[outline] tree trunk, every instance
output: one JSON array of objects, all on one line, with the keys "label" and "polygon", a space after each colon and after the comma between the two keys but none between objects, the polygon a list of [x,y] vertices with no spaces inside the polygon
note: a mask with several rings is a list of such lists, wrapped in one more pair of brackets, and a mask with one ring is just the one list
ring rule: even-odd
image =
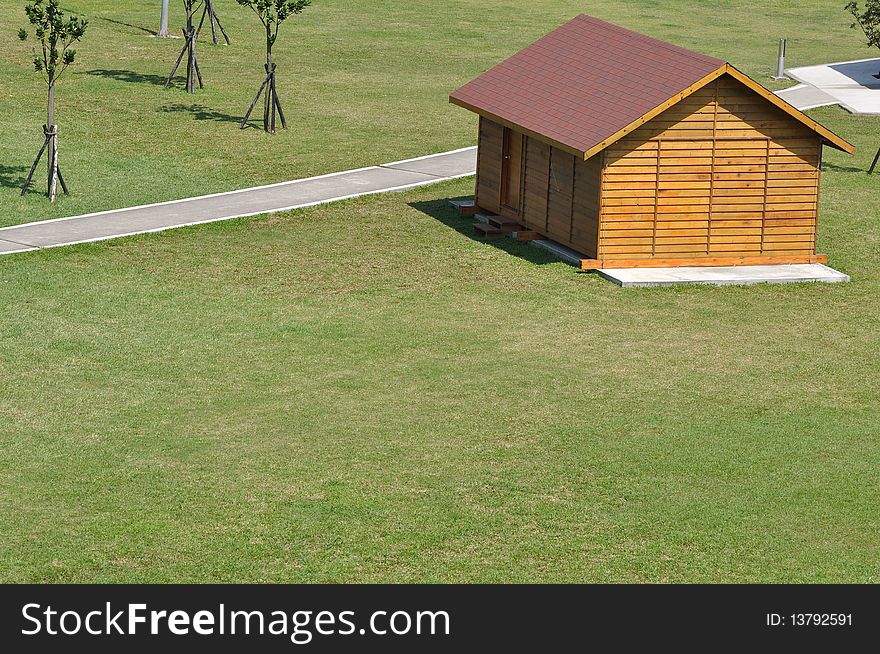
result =
[{"label": "tree trunk", "polygon": [[55,123],[55,80],[50,78],[48,88],[47,115],[47,126],[51,128]]},{"label": "tree trunk", "polygon": [[[274,102],[273,89],[274,85],[270,82],[266,88],[264,108],[264,130],[269,133],[274,133]],[[267,75],[271,75],[273,66],[272,55],[272,41],[270,28],[267,23],[266,30],[266,69]]]},{"label": "tree trunk", "polygon": [[195,42],[193,17],[191,8],[187,8],[187,20],[186,37],[189,41],[189,46],[187,50],[187,66],[186,87],[187,93],[195,94]]},{"label": "tree trunk", "polygon": [[160,27],[158,34],[159,37],[164,38],[168,38],[170,37],[168,25],[169,23],[169,0],[162,0]]},{"label": "tree trunk", "polygon": [[55,201],[57,193],[56,181],[57,177],[57,137],[55,123],[55,80],[50,76],[49,82],[47,108],[47,125],[48,133],[53,134],[50,138],[48,146],[48,194],[51,202]]}]

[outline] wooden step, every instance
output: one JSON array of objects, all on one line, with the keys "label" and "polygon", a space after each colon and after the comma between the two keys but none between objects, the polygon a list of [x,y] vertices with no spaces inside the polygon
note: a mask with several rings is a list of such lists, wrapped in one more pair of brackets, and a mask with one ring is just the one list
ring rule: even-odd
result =
[{"label": "wooden step", "polygon": [[472,215],[478,212],[478,208],[475,203],[475,200],[471,199],[458,199],[454,200],[450,200],[449,204],[454,208],[455,208],[460,215]]},{"label": "wooden step", "polygon": [[516,219],[498,215],[489,217],[489,223],[497,227],[511,231],[519,231],[523,229]]},{"label": "wooden step", "polygon": [[475,230],[479,233],[486,237],[492,237],[501,236],[505,234],[505,232],[499,228],[489,224],[480,222],[474,224]]},{"label": "wooden step", "polygon": [[479,212],[473,215],[475,220],[481,223],[489,223],[492,218],[496,217],[496,215],[492,213],[484,212]]}]

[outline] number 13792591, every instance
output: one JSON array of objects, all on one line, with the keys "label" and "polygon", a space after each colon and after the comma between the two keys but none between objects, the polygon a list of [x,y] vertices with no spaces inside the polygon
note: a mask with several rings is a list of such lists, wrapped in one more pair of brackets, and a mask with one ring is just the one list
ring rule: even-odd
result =
[{"label": "number 13792591", "polygon": [[778,626],[813,627],[825,627],[852,626],[853,622],[852,614],[836,613],[795,613],[784,615],[776,613],[768,613],[766,616],[766,625],[771,627]]}]

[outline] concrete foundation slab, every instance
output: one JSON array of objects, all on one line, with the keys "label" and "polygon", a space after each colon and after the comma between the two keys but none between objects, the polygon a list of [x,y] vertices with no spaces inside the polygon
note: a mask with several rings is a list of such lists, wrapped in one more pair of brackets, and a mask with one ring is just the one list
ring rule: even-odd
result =
[{"label": "concrete foundation slab", "polygon": [[575,266],[580,267],[581,260],[588,257],[579,253],[570,248],[552,240],[533,240],[528,242],[532,246],[541,248],[550,252],[565,262]]},{"label": "concrete foundation slab", "polygon": [[782,284],[787,283],[810,282],[839,283],[851,281],[849,276],[822,264],[778,264],[770,265],[715,267],[638,268],[620,269],[602,269],[597,271],[599,275],[623,287],[657,287],[689,284],[722,285]]}]

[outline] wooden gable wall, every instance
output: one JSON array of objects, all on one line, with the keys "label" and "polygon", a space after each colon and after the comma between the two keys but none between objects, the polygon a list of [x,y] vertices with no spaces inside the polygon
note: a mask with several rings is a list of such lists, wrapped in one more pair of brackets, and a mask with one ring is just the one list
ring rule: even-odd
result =
[{"label": "wooden gable wall", "polygon": [[731,77],[725,74],[606,149],[602,180],[602,203],[598,259],[617,259],[719,259],[767,257],[810,258],[815,252],[821,137]]}]

